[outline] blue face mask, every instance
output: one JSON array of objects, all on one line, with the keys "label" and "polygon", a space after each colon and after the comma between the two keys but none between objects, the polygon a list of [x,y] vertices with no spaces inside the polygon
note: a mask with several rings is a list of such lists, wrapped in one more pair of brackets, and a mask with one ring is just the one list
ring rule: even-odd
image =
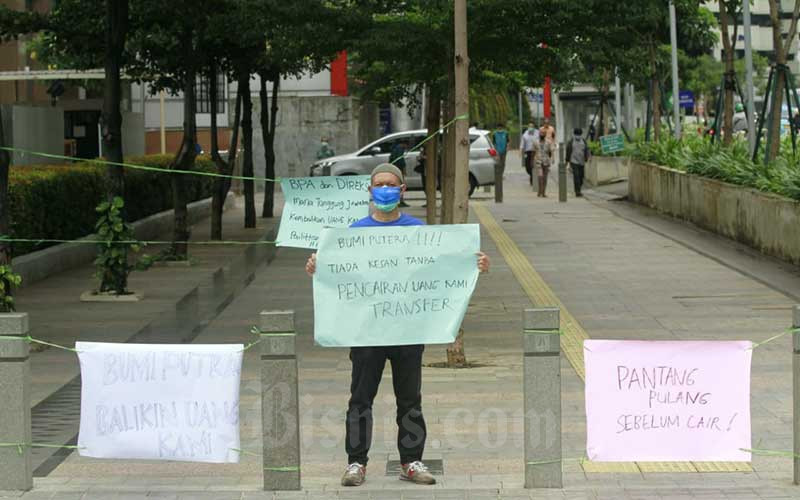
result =
[{"label": "blue face mask", "polygon": [[401,188],[392,186],[385,186],[381,187],[372,187],[372,197],[376,208],[381,211],[386,212],[390,212],[398,206],[401,196]]}]

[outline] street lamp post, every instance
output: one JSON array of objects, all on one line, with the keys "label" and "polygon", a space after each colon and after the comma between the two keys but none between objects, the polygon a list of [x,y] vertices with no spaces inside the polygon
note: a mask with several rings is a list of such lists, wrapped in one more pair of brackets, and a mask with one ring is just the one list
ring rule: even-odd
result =
[{"label": "street lamp post", "polygon": [[747,135],[749,148],[749,155],[752,157],[755,146],[756,137],[755,126],[754,90],[753,77],[752,45],[751,30],[750,0],[742,0],[743,6],[743,18],[744,32],[745,54],[746,82],[745,88],[747,112],[748,131]]},{"label": "street lamp post", "polygon": [[672,67],[672,91],[673,97],[674,129],[674,134],[676,138],[680,138],[681,134],[680,111],[680,105],[677,56],[677,41],[676,14],[673,0],[669,1],[670,31]]}]

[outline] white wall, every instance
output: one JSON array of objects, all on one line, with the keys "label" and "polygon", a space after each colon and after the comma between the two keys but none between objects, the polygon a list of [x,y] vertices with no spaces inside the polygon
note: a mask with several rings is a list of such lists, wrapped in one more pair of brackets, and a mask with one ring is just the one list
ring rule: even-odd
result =
[{"label": "white wall", "polygon": [[[60,155],[64,155],[64,110],[60,107],[20,105],[3,105],[4,130],[8,144],[15,148]],[[46,164],[60,163],[60,160],[18,153],[13,153],[11,165]]]}]

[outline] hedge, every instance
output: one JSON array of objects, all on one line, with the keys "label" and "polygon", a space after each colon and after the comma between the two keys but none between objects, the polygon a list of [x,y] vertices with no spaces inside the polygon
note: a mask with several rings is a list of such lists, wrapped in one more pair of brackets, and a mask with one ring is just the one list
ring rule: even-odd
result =
[{"label": "hedge", "polygon": [[[31,166],[11,166],[9,173],[9,199],[10,237],[26,239],[75,239],[92,234],[97,217],[95,207],[106,197],[106,166],[98,162],[85,161],[71,164]],[[125,174],[126,219],[132,222],[172,208],[172,194],[169,173],[152,172],[127,168]],[[185,175],[188,201],[197,201],[211,196],[214,178],[207,176]],[[167,168],[173,159],[172,155],[150,155],[126,158],[126,163],[138,165]],[[44,248],[53,244],[15,243],[12,247],[13,256],[17,256]],[[200,155],[195,162],[195,170],[214,172],[215,168],[211,159]]]}]

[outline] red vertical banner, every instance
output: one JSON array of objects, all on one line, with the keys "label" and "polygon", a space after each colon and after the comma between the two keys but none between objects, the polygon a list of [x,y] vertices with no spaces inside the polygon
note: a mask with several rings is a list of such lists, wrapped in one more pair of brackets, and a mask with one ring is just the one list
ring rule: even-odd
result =
[{"label": "red vertical banner", "polygon": [[549,119],[551,118],[551,84],[550,77],[546,75],[544,83],[543,96],[544,118]]},{"label": "red vertical banner", "polygon": [[348,95],[347,51],[341,51],[336,59],[330,64],[330,89],[331,95],[344,96]]}]

